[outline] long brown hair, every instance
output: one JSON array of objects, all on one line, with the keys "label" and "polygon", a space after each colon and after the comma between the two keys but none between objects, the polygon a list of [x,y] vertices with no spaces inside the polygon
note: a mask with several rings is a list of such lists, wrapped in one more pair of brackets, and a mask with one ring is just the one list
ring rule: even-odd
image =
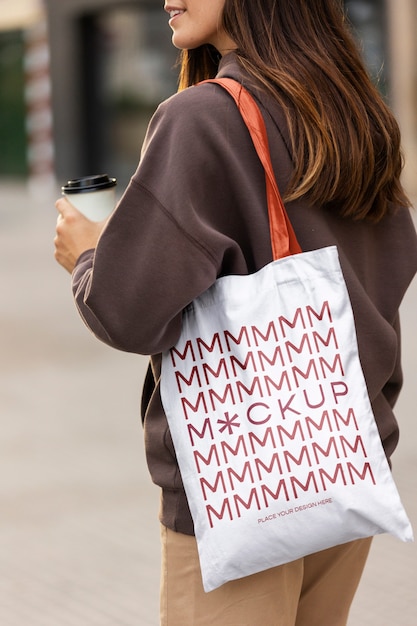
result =
[{"label": "long brown hair", "polygon": [[[284,199],[290,201],[306,196],[315,204],[336,208],[342,216],[379,221],[392,206],[411,206],[399,181],[403,165],[398,124],[368,74],[346,20],[340,0],[225,0],[222,26],[235,43],[237,58],[242,67],[279,101],[285,112],[290,134],[294,172]],[[214,77],[218,69],[219,57],[210,45],[183,51],[181,59],[180,89],[190,86],[206,78]]]}]

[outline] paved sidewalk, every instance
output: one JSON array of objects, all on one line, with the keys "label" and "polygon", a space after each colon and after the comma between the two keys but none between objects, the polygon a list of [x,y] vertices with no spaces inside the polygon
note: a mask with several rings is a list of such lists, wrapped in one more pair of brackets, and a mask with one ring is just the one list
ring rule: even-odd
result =
[{"label": "paved sidewalk", "polygon": [[[68,274],[53,261],[53,240],[56,217],[52,199],[35,203],[24,187],[0,181],[0,355],[0,626],[158,626],[159,541],[157,515],[159,490],[151,484],[146,468],[138,410],[141,383],[146,363],[144,358],[116,352],[96,341],[82,325],[72,303]],[[388,536],[377,536],[364,578],[351,613],[349,626],[416,626],[417,546],[403,543]],[[417,285],[415,280],[403,306],[405,388],[396,413],[402,425],[402,442],[394,458],[394,472],[402,498],[415,528],[417,524],[417,423],[415,418],[417,357],[417,333],[416,329]]]}]

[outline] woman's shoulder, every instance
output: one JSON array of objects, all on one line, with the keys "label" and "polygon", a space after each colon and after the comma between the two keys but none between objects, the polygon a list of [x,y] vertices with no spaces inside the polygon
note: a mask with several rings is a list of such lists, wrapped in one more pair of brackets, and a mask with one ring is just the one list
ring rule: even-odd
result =
[{"label": "woman's shoulder", "polygon": [[[176,93],[164,101],[158,106],[157,113],[159,116],[174,117],[174,119],[185,118],[191,119],[203,116],[214,118],[216,113],[231,111],[235,110],[237,114],[237,108],[225,90],[218,85],[208,82],[202,82]],[[233,107],[228,106],[232,103]]]},{"label": "woman's shoulder", "polygon": [[[179,112],[190,113],[209,110],[214,106],[230,101],[230,97],[220,86],[207,81],[203,81],[191,87],[182,90],[174,94],[161,103],[158,108],[164,112]],[[242,74],[236,61],[235,57],[232,53],[225,56],[221,61],[218,78],[227,77],[235,79],[238,82],[243,82]]]},{"label": "woman's shoulder", "polygon": [[208,150],[210,145],[215,150],[224,149],[227,138],[232,139],[234,144],[247,143],[245,126],[239,110],[231,96],[217,84],[209,83],[200,83],[175,94],[159,105],[149,125],[145,146],[156,137],[165,141],[169,139],[193,154],[195,150],[201,151],[203,144]]}]

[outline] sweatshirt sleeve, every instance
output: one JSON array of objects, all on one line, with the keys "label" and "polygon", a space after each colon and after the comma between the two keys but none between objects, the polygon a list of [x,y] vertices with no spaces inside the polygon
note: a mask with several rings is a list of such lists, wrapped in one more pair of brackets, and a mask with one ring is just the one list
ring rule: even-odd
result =
[{"label": "sweatshirt sleeve", "polygon": [[[255,179],[262,182],[263,178],[249,135],[242,151],[242,121],[236,107],[227,94],[214,86],[206,85],[181,92],[159,107],[149,127],[138,168],[102,235],[95,251],[89,251],[80,256],[73,274],[73,290],[77,306],[84,321],[96,336],[115,348],[142,354],[156,354],[174,345],[180,332],[182,309],[210,286],[223,271],[227,272],[227,262],[237,273],[247,273],[247,266],[236,233],[248,231],[247,226],[240,228],[238,212],[233,213],[232,203],[239,205],[239,197],[246,203],[265,192],[253,183],[241,174],[255,169]],[[240,142],[240,150],[234,149],[235,139]]]}]

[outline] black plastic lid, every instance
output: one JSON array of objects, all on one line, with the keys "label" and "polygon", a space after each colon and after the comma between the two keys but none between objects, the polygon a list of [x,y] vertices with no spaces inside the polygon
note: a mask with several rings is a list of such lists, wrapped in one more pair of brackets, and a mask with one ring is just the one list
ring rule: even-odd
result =
[{"label": "black plastic lid", "polygon": [[106,174],[101,174],[99,175],[95,175],[69,180],[61,189],[66,194],[71,194],[87,192],[106,189],[116,186],[117,182],[115,178],[111,178]]}]

